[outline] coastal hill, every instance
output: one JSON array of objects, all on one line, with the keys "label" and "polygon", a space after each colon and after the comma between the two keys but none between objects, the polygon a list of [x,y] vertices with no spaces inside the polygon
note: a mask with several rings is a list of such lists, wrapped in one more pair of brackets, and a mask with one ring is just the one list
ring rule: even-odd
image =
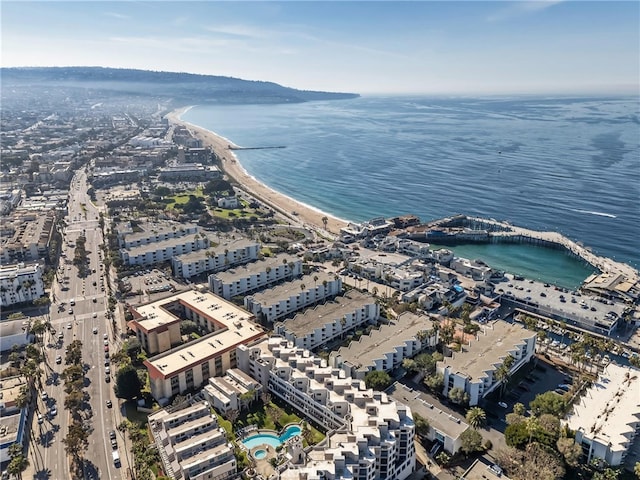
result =
[{"label": "coastal hill", "polygon": [[179,103],[260,104],[297,103],[316,100],[331,100],[357,98],[359,94],[298,90],[270,82],[246,80],[230,77],[184,73],[96,67],[27,67],[23,68],[0,68],[0,74],[3,86],[38,87],[56,86],[96,90],[106,93],[110,92],[137,96],[170,98]]}]

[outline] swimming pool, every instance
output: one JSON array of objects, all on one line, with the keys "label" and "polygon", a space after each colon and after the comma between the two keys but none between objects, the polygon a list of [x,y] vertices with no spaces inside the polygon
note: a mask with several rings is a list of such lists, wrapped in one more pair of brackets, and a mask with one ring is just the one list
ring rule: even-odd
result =
[{"label": "swimming pool", "polygon": [[290,438],[301,434],[301,427],[297,425],[293,425],[286,428],[286,429],[281,436],[275,435],[277,434],[262,433],[246,438],[241,442],[250,450],[261,445],[268,445],[274,448],[274,449],[278,447],[283,443]]},{"label": "swimming pool", "polygon": [[259,449],[253,452],[254,459],[255,458],[260,460],[266,458],[267,454],[267,452],[263,449]]}]

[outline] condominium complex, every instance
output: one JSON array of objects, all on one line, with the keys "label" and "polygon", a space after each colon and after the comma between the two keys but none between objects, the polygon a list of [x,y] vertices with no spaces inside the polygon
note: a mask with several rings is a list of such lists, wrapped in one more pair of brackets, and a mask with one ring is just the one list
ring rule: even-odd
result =
[{"label": "condominium complex", "polygon": [[437,372],[444,375],[444,387],[443,394],[447,395],[452,388],[459,388],[469,395],[469,406],[477,405],[481,399],[496,388],[501,382],[495,378],[495,372],[510,355],[514,360],[509,370],[512,374],[530,360],[535,352],[536,332],[527,330],[518,324],[511,324],[500,319],[483,325],[474,339],[463,345],[461,352],[453,352],[451,357],[447,357],[437,364]]},{"label": "condominium complex", "polygon": [[[145,348],[157,348],[160,353],[144,362],[149,374],[152,394],[158,401],[170,398],[179,393],[204,385],[211,376],[220,376],[227,370],[236,366],[235,349],[237,345],[250,342],[264,335],[264,330],[253,322],[253,316],[242,309],[212,294],[189,291],[140,307],[136,307],[133,311],[139,318],[129,323]],[[195,340],[165,351],[166,347],[174,347],[173,336],[180,326],[175,320],[190,320],[210,333]]]},{"label": "condominium complex", "polygon": [[312,448],[299,463],[290,462],[279,468],[280,479],[304,478],[309,479],[374,479],[402,480],[410,475],[415,466],[414,425],[409,408],[392,400],[387,394],[366,388],[363,381],[347,377],[343,371],[329,367],[324,360],[312,355],[308,350],[295,347],[284,338],[272,337],[250,345],[238,346],[238,367],[260,382],[264,388],[298,410],[303,415],[328,430],[327,438],[322,444]]},{"label": "condominium complex", "polygon": [[159,169],[159,179],[162,181],[181,181],[200,182],[210,180],[221,176],[220,170],[215,166],[210,166],[194,163],[183,163],[171,166],[163,167]]},{"label": "condominium complex", "polygon": [[257,320],[272,323],[315,303],[316,304],[339,294],[342,289],[342,282],[340,278],[334,275],[323,272],[319,272],[311,275],[306,275],[296,280],[282,284],[270,289],[245,297],[244,302],[245,308],[256,316]]},{"label": "condominium complex", "polygon": [[46,212],[29,212],[14,215],[9,219],[4,217],[0,231],[0,262],[4,265],[14,263],[37,261],[43,259],[48,259],[50,242],[54,232],[55,222],[55,212],[51,210]]},{"label": "condominium complex", "polygon": [[209,406],[204,401],[193,405],[171,410],[161,410],[150,415],[148,421],[166,473],[171,479],[200,480],[224,479],[236,473],[237,467],[233,445],[227,441],[226,434],[223,428],[219,427],[216,416],[211,414]]},{"label": "condominium complex", "polygon": [[274,326],[274,332],[292,342],[295,346],[312,350],[344,336],[348,332],[366,324],[376,322],[380,315],[380,307],[372,296],[354,289],[345,294],[325,303],[306,310],[283,322],[277,322]]},{"label": "condominium complex", "polygon": [[7,306],[24,302],[30,302],[39,298],[45,294],[44,285],[42,278],[42,268],[38,263],[26,265],[22,263],[11,265],[4,265],[0,266],[0,306]]},{"label": "condominium complex", "polygon": [[24,377],[10,377],[4,378],[0,384],[0,463],[4,464],[10,460],[9,451],[10,446],[16,443],[22,445],[25,438],[25,432],[28,436],[29,427],[27,423],[29,418],[29,407],[18,408],[17,401],[22,389],[28,390],[28,386]]},{"label": "condominium complex", "polygon": [[[463,416],[454,412],[447,412],[431,403],[433,400],[423,392],[395,382],[386,392],[390,395],[393,400],[408,406],[411,410],[415,419],[417,415],[427,420],[429,427],[428,431],[424,437],[429,440],[433,441],[450,454],[452,455],[458,452],[462,444],[461,435],[470,427],[465,421]],[[435,447],[434,452],[439,448]]]},{"label": "condominium complex", "polygon": [[[217,245],[206,250],[200,250],[176,256],[172,260],[172,268],[175,276],[179,277],[188,278],[207,272],[214,272],[256,260],[260,252],[260,244],[253,241],[241,238],[241,239],[218,241]],[[211,242],[217,243],[213,238]]]},{"label": "condominium complex", "polygon": [[334,367],[343,369],[350,376],[354,378],[363,379],[368,372],[376,370],[389,372],[401,366],[404,359],[412,357],[428,348],[435,347],[438,337],[437,330],[433,327],[437,322],[425,315],[417,315],[410,312],[405,312],[396,319],[382,325],[377,329],[372,330],[370,334],[361,336],[358,340],[352,341],[349,345],[331,353],[329,362]]},{"label": "condominium complex", "polygon": [[302,262],[300,258],[287,255],[279,255],[272,257],[268,257],[261,260],[246,264],[246,265],[210,275],[208,279],[210,290],[223,298],[230,299],[236,296],[249,294],[266,288],[282,281],[296,278],[302,275]]},{"label": "condominium complex", "polygon": [[166,222],[164,223],[153,223],[153,230],[146,230],[142,232],[122,232],[118,234],[119,246],[126,249],[163,241],[171,239],[199,233],[199,228],[197,225],[172,222]]},{"label": "condominium complex", "polygon": [[120,256],[125,265],[150,265],[171,260],[175,256],[206,248],[208,247],[210,243],[208,238],[196,234],[194,235],[182,236],[147,244],[120,250]]},{"label": "condominium complex", "polygon": [[213,407],[222,414],[230,410],[240,411],[247,407],[253,401],[259,398],[262,387],[259,383],[241,370],[236,368],[233,368],[226,371],[224,376],[220,377],[213,377],[209,378],[208,383],[203,389],[203,393]]},{"label": "condominium complex", "polygon": [[599,376],[574,405],[573,412],[568,416],[566,423],[571,430],[575,432],[575,440],[583,449],[585,463],[589,463],[594,459],[599,459],[614,467],[622,465],[628,452],[640,430],[640,370],[629,366],[623,367],[610,362]]}]

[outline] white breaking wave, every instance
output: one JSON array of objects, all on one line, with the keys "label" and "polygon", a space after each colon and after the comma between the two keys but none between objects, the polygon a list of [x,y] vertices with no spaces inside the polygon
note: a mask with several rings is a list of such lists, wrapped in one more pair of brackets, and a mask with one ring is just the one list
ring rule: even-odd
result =
[{"label": "white breaking wave", "polygon": [[613,218],[617,218],[617,216],[609,213],[595,211],[591,211],[578,209],[571,209],[572,211],[580,213],[588,214]]}]

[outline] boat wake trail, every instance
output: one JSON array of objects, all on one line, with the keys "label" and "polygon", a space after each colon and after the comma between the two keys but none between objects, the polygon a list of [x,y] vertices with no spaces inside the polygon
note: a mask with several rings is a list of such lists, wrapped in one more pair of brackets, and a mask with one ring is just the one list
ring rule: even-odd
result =
[{"label": "boat wake trail", "polygon": [[571,211],[581,213],[594,215],[607,217],[610,218],[617,218],[617,216],[609,213],[600,212],[596,211],[592,211],[577,209],[571,209]]}]

